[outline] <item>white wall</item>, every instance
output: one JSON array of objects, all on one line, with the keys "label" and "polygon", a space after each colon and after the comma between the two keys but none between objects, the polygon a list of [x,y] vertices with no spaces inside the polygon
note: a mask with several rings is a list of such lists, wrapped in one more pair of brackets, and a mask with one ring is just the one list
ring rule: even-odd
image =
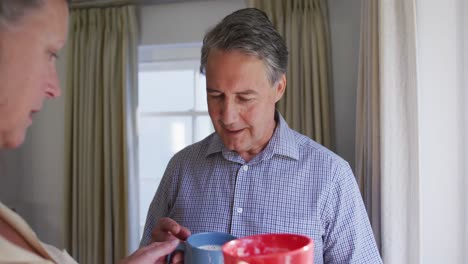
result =
[{"label": "white wall", "polygon": [[141,45],[155,45],[181,43],[186,43],[201,42],[206,31],[227,15],[236,10],[246,7],[244,0],[222,0],[220,1],[202,1],[145,6],[140,9],[141,18],[140,23],[141,41]]},{"label": "white wall", "polygon": [[[468,1],[463,1],[463,7],[460,9],[462,13],[460,16],[463,18],[462,25],[464,40],[462,46],[464,49],[464,61],[463,65],[464,69],[464,80],[462,90],[464,94],[464,101],[462,111],[464,114],[464,123],[465,125],[463,133],[464,145],[464,158],[465,156],[464,163],[465,165],[464,170],[465,190],[468,190],[468,126]],[[468,261],[468,228],[465,224],[465,254],[464,258]],[[465,191],[464,195],[465,207],[465,221],[468,221],[468,195]]]},{"label": "white wall", "polygon": [[463,141],[464,135],[463,91],[467,88],[463,86],[463,49],[462,28],[461,3],[466,0],[447,0],[442,2],[434,0],[416,0],[418,86],[419,113],[420,177],[420,185],[421,195],[420,199],[421,263],[467,263],[468,259],[464,255],[468,247],[465,239],[467,219],[464,211],[466,207],[464,161],[465,151]]},{"label": "white wall", "polygon": [[332,67],[333,73],[332,77],[333,91],[332,89],[333,99],[335,152],[349,162],[354,169],[355,157],[355,129],[356,97],[357,85],[360,30],[361,0],[329,0],[330,27],[332,56]]}]

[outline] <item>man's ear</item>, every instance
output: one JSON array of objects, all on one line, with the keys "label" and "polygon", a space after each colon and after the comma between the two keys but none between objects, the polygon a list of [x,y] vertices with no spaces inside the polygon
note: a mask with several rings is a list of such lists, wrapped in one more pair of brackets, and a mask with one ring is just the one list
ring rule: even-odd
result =
[{"label": "man's ear", "polygon": [[276,95],[275,102],[278,102],[282,97],[285,91],[286,87],[286,75],[284,74],[282,74],[278,81],[275,90],[276,88]]}]

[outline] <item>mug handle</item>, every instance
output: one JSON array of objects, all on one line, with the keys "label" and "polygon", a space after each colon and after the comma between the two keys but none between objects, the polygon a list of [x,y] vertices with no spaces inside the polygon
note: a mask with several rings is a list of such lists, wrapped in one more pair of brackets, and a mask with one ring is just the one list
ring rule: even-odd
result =
[{"label": "mug handle", "polygon": [[[185,252],[185,242],[183,241],[181,241],[174,251],[174,252],[177,251],[181,251]],[[171,258],[172,260],[172,255],[174,253],[172,253],[168,255],[167,255],[166,259],[166,263],[169,264],[170,264]]]}]

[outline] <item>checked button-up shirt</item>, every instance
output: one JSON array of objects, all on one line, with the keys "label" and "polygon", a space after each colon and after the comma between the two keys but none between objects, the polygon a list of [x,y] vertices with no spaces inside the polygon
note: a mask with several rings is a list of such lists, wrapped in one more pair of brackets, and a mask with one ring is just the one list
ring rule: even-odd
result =
[{"label": "checked button-up shirt", "polygon": [[265,149],[247,163],[235,152],[226,149],[221,140],[215,133],[177,153],[170,161],[149,209],[141,246],[148,244],[151,240],[151,231],[161,217],[169,217],[188,228],[194,233],[213,231],[226,232],[238,237],[262,233],[294,233],[307,235],[314,240],[314,262],[318,264],[323,263],[382,263],[364,205],[355,179],[348,163],[324,147],[309,138],[290,129],[279,113],[276,113],[277,127]]}]

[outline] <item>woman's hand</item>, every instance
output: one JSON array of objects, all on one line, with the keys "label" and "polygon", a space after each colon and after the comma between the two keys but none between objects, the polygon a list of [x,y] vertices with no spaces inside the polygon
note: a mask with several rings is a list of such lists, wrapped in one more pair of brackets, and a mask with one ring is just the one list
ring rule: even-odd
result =
[{"label": "woman's hand", "polygon": [[[152,231],[152,237],[153,241],[162,242],[167,241],[180,240],[185,241],[191,234],[190,230],[174,221],[173,219],[165,217],[166,218],[161,218],[158,222],[156,226]],[[184,259],[183,252],[177,250],[172,256],[171,260],[171,264],[179,263],[183,263]]]},{"label": "woman's hand", "polygon": [[179,244],[179,240],[175,239],[169,241],[163,242],[154,242],[146,246],[139,249],[129,256],[122,260],[121,260],[119,264],[134,264],[138,263],[145,264],[166,264],[166,256],[174,251],[178,244]]}]

